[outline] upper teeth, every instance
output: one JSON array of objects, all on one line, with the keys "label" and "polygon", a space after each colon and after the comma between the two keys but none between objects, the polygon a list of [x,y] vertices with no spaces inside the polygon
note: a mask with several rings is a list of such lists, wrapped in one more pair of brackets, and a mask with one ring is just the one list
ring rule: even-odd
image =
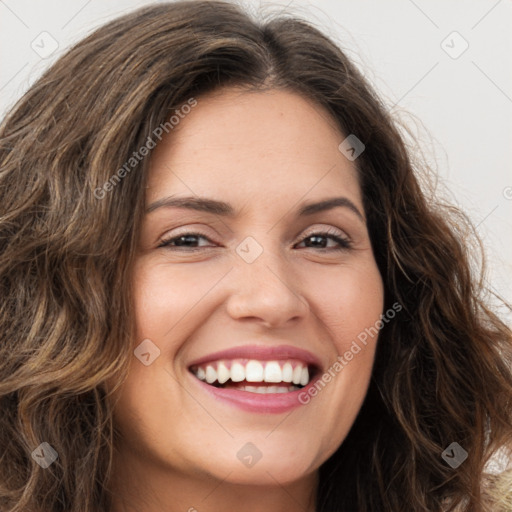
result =
[{"label": "upper teeth", "polygon": [[248,382],[261,382],[276,383],[285,382],[303,386],[307,385],[309,381],[309,373],[307,364],[299,361],[276,361],[240,360],[232,360],[228,361],[220,360],[220,361],[198,366],[192,369],[197,378],[211,384],[217,381],[220,384],[225,384],[230,378],[232,382],[240,382],[245,380]]}]

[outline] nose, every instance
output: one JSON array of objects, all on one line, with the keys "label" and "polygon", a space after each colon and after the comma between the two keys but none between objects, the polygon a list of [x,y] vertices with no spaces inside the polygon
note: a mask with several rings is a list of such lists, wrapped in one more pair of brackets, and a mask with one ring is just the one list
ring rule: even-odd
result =
[{"label": "nose", "polygon": [[262,255],[250,264],[241,258],[236,261],[234,270],[231,274],[231,292],[227,301],[227,311],[232,318],[238,320],[254,320],[267,327],[276,328],[305,317],[310,308],[306,300],[301,294],[297,286],[297,280],[281,255],[264,251]]}]

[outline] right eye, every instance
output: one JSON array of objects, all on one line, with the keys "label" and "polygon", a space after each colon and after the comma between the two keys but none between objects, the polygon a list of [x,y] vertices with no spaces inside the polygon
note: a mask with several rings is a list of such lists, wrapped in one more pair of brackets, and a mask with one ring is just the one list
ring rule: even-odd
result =
[{"label": "right eye", "polygon": [[162,239],[161,243],[157,246],[160,248],[166,248],[172,250],[187,250],[196,251],[201,249],[206,246],[196,247],[192,247],[191,244],[197,244],[199,239],[203,239],[211,242],[211,240],[203,234],[195,232],[187,232],[179,235]]}]

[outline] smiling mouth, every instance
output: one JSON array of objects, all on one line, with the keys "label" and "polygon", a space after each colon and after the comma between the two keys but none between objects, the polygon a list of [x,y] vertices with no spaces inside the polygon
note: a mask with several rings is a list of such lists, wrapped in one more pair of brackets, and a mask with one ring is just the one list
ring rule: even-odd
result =
[{"label": "smiling mouth", "polygon": [[308,384],[316,374],[318,370],[314,365],[309,365],[303,361],[293,359],[264,361],[252,359],[231,359],[229,360],[222,360],[191,366],[188,370],[198,379],[213,387],[227,389],[232,389],[254,393],[265,394],[287,393],[300,390]]}]

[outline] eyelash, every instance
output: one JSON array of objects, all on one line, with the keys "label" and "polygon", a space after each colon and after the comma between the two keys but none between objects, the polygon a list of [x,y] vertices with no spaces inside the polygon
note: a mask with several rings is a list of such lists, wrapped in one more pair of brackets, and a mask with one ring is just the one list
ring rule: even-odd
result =
[{"label": "eyelash", "polygon": [[[321,231],[312,233],[303,238],[299,243],[301,243],[309,238],[321,236],[332,240],[339,244],[339,247],[329,248],[321,248],[318,250],[327,251],[341,251],[350,249],[353,245],[349,239],[340,237],[337,232]],[[186,247],[172,246],[171,244],[183,237],[190,237],[190,236],[203,238],[211,242],[211,240],[204,234],[197,232],[186,232],[171,238],[163,239],[157,248],[165,248],[171,250],[194,252],[204,249],[206,247]]]}]

